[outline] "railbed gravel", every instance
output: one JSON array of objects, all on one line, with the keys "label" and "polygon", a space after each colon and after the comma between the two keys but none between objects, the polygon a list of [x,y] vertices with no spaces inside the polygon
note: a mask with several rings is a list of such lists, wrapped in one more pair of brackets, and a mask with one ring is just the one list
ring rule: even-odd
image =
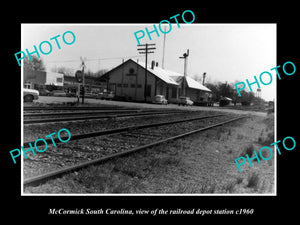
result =
[{"label": "railbed gravel", "polygon": [[23,138],[24,142],[33,141],[39,138],[43,138],[48,135],[54,132],[58,132],[60,129],[65,128],[70,131],[71,135],[78,134],[83,134],[83,133],[99,131],[118,128],[143,124],[147,124],[182,119],[192,117],[214,115],[221,113],[215,112],[184,112],[182,113],[171,114],[155,115],[144,116],[134,117],[127,117],[91,120],[79,121],[72,121],[49,123],[24,125],[24,134]]},{"label": "railbed gravel", "polygon": [[[224,121],[233,118],[229,115],[224,116],[187,122],[143,129],[134,130],[127,132],[83,139],[79,140],[71,141],[67,143],[56,143],[56,147],[49,145],[46,151],[41,153],[37,152],[35,156],[30,152],[28,152],[28,159],[24,159],[23,169],[24,179],[42,174],[62,168],[105,156],[130,149],[139,146],[147,144],[169,137],[187,132],[199,128],[211,125],[212,124]],[[176,114],[177,119],[173,117],[151,118],[147,123],[159,122],[169,120],[179,119]],[[123,126],[126,126],[135,124],[139,124],[137,118],[133,121],[123,120]],[[36,138],[37,132],[35,128],[31,135]],[[109,124],[108,128],[116,128],[113,124]],[[116,124],[120,124],[119,120]],[[182,114],[180,119],[183,119]],[[92,122],[88,124],[91,126]],[[83,133],[88,131],[84,130]],[[97,121],[103,123],[103,121]],[[74,126],[76,123],[72,123]],[[144,122],[145,118],[142,119]]]}]

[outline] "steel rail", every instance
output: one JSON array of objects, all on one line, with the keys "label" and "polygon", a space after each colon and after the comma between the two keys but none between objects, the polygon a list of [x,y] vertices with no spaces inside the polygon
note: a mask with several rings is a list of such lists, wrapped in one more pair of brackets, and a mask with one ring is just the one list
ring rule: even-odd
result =
[{"label": "steel rail", "polygon": [[95,116],[75,117],[64,117],[56,118],[36,119],[29,119],[23,120],[23,124],[32,124],[43,123],[54,122],[73,121],[83,120],[98,119],[112,118],[123,117],[130,117],[146,115],[156,115],[174,113],[184,113],[181,111],[169,111],[164,112],[160,111],[161,112],[140,112],[134,113],[120,114],[100,115]]},{"label": "steel rail", "polygon": [[[196,120],[211,118],[215,117],[224,116],[224,114],[216,114],[218,115],[197,117],[179,120],[164,122],[148,124],[131,126],[113,129],[91,132],[88,133],[71,135],[71,139],[68,141],[72,141],[81,139],[94,137],[123,132],[125,131],[137,129],[147,128],[165,125],[178,123]],[[24,148],[29,147],[29,143],[34,143],[34,141],[27,141],[29,142],[24,142],[23,145]],[[52,139],[50,138],[48,139],[44,139],[47,143],[48,144],[53,144]],[[52,138],[55,143],[60,141],[57,136],[57,138]],[[37,146],[43,145],[45,143],[37,142],[36,145]]]},{"label": "steel rail", "polygon": [[138,108],[134,108],[118,107],[109,106],[95,107],[92,106],[88,107],[81,107],[73,106],[67,107],[69,106],[53,107],[28,107],[25,106],[23,107],[24,111],[28,111],[43,110],[106,110],[110,109],[113,110],[117,110],[131,109],[133,110]]},{"label": "steel rail", "polygon": [[[129,110],[125,109],[127,110],[108,110],[94,111],[90,111],[72,112],[63,112],[37,113],[24,113],[23,116],[26,117],[34,117],[53,116],[59,116],[72,115],[91,114],[102,114],[119,113],[132,113],[137,112],[135,113],[142,112],[174,112],[175,110],[168,109],[169,110],[165,110],[157,109],[159,110],[151,109],[152,110],[147,109],[143,110],[144,109]],[[181,112],[184,112],[182,109]],[[176,111],[180,111],[178,110],[176,110]]]},{"label": "steel rail", "polygon": [[89,166],[97,164],[102,163],[111,159],[113,159],[143,150],[147,149],[151,147],[177,139],[193,134],[213,128],[241,119],[248,117],[249,116],[243,116],[236,118],[232,119],[222,122],[218,123],[202,128],[171,137],[145,145],[136,147],[125,151],[113,154],[96,159],[77,164],[78,165],[71,166],[54,171],[50,172],[40,175],[29,178],[23,180],[23,184],[24,186],[29,185],[37,185],[46,182],[47,180],[56,178],[63,175],[67,173],[73,172]]},{"label": "steel rail", "polygon": [[55,116],[72,115],[89,114],[101,114],[119,112],[117,113],[124,112],[139,112],[143,111],[138,109],[136,110],[102,110],[98,111],[98,110],[93,111],[89,111],[73,112],[59,112],[41,113],[24,113],[23,116],[26,117],[32,117]]}]

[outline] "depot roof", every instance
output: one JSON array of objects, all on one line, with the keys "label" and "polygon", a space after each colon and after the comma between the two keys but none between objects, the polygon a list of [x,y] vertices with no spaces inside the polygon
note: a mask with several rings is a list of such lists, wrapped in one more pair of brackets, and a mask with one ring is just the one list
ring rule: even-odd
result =
[{"label": "depot roof", "polygon": [[232,99],[224,96],[222,96],[221,99],[222,100],[232,101]]},{"label": "depot roof", "polygon": [[190,77],[186,76],[186,79],[188,87],[191,88],[197,89],[210,92],[212,91],[200,83]]},{"label": "depot roof", "polygon": [[[184,75],[173,71],[167,70],[157,66],[154,66],[152,70],[151,65],[148,64],[147,66],[147,70],[165,82],[169,84],[176,85],[180,85],[184,76]],[[186,75],[187,86],[190,88],[211,92],[211,90],[206,87],[192,78],[187,76]],[[145,63],[143,62],[138,62],[138,63],[141,67],[145,68]]]},{"label": "depot roof", "polygon": [[[171,85],[175,85],[177,86],[181,85],[184,75],[173,71],[167,70],[157,66],[153,66],[153,70],[150,64],[148,62],[147,67],[147,71],[151,73],[166,83]],[[204,91],[211,92],[211,90],[206,87],[192,78],[187,76],[186,75],[187,86],[190,88],[196,89]],[[131,59],[128,59],[128,60],[122,63],[111,70],[102,75],[102,77],[108,76],[110,72],[121,66],[129,61],[131,61],[137,64],[141,67],[145,69],[145,62],[138,61],[138,62],[135,61]]]},{"label": "depot roof", "polygon": [[[169,84],[175,85],[179,85],[180,84],[176,82],[176,80],[171,77],[176,77],[183,76],[183,75],[172,71],[166,70],[156,66],[154,66],[152,70],[151,65],[148,64],[147,66],[147,70],[165,82]],[[145,63],[143,62],[138,62],[137,65],[138,63],[141,67],[145,68]]]}]

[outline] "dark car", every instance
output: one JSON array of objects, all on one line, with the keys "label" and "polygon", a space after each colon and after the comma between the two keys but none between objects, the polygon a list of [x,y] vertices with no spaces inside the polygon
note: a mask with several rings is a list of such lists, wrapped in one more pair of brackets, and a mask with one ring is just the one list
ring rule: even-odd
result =
[{"label": "dark car", "polygon": [[51,93],[52,96],[62,97],[66,97],[67,96],[65,92],[62,90],[53,90]]},{"label": "dark car", "polygon": [[46,89],[40,89],[39,91],[39,95],[42,96],[50,96],[51,94],[51,92]]}]

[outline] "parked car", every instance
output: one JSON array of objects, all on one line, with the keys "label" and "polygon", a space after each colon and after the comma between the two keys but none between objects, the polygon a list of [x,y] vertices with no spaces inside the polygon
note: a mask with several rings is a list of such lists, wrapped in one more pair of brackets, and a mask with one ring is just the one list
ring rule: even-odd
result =
[{"label": "parked car", "polygon": [[115,96],[116,95],[112,92],[101,92],[101,94],[100,92],[96,98],[99,99],[103,99],[110,100],[114,98]]},{"label": "parked car", "polygon": [[156,95],[154,101],[152,102],[156,104],[160,104],[167,105],[168,104],[168,100],[166,99],[164,95]]},{"label": "parked car", "polygon": [[23,90],[23,98],[25,102],[33,102],[33,100],[37,100],[39,97],[39,91],[33,89],[29,89],[25,88]]},{"label": "parked car", "polygon": [[96,99],[104,99],[104,94],[105,93],[101,92],[97,94],[99,95],[96,96]]},{"label": "parked car", "polygon": [[42,96],[50,96],[51,94],[51,92],[46,89],[40,89],[39,91],[39,95]]},{"label": "parked car", "polygon": [[93,97],[92,96],[92,93],[87,91],[85,91],[84,96],[84,97],[89,98]]},{"label": "parked car", "polygon": [[94,92],[85,92],[85,97],[88,98],[95,98],[99,95]]},{"label": "parked car", "polygon": [[52,96],[56,96],[65,97],[67,96],[65,92],[62,90],[53,90],[51,93]]},{"label": "parked car", "polygon": [[187,97],[181,96],[180,98],[179,96],[178,103],[177,101],[178,105],[187,105],[192,106],[193,105],[193,101],[191,101],[189,97]]},{"label": "parked car", "polygon": [[65,94],[67,95],[65,96],[70,97],[76,97],[77,96],[76,92],[69,92]]},{"label": "parked car", "polygon": [[112,100],[115,96],[116,95],[112,92],[107,92],[105,96],[105,99],[110,100]]}]

